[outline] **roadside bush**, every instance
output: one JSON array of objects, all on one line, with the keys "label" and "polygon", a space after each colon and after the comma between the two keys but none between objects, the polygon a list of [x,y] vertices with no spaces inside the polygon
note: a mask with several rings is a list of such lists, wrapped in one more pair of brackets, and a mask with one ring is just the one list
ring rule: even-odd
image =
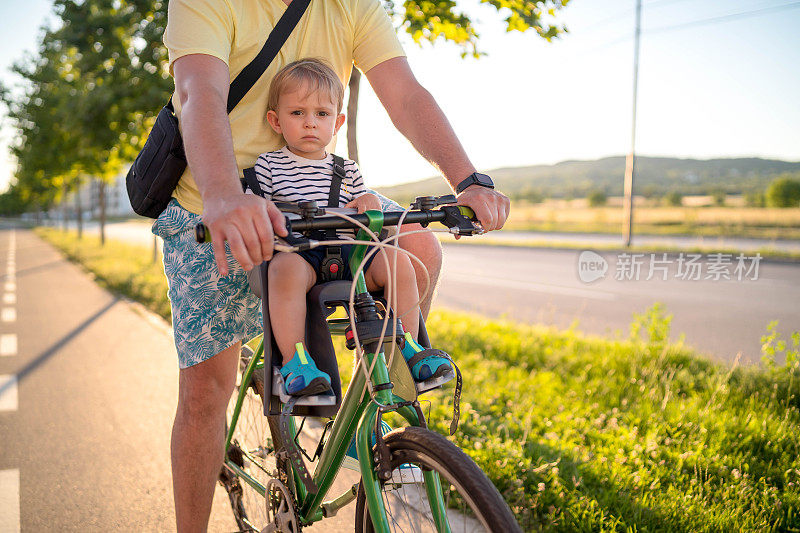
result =
[{"label": "roadside bush", "polygon": [[766,207],[765,194],[761,191],[752,190],[744,193],[744,198],[746,206],[751,207]]},{"label": "roadside bush", "polygon": [[664,198],[665,202],[670,206],[681,206],[683,202],[683,196],[680,192],[676,191],[672,191],[667,194]]},{"label": "roadside bush", "polygon": [[771,182],[766,191],[766,202],[769,207],[793,207],[800,206],[800,180],[786,176],[777,178]]},{"label": "roadside bush", "polygon": [[601,190],[594,190],[589,193],[587,197],[588,201],[590,207],[600,207],[606,205],[607,201],[607,196],[605,192]]},{"label": "roadside bush", "polygon": [[711,195],[713,200],[713,204],[716,206],[724,206],[725,204],[727,194],[725,190],[720,188],[717,188],[711,191]]}]

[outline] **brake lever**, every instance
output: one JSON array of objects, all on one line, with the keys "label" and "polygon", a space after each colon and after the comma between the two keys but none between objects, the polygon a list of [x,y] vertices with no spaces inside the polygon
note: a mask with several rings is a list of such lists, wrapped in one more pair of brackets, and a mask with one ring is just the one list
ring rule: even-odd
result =
[{"label": "brake lever", "polygon": [[474,212],[469,208],[465,206],[449,205],[441,206],[441,211],[445,213],[445,218],[440,222],[447,227],[456,235],[461,235],[470,236],[483,234],[484,230],[478,221],[473,221],[468,214],[471,213],[474,217]]}]

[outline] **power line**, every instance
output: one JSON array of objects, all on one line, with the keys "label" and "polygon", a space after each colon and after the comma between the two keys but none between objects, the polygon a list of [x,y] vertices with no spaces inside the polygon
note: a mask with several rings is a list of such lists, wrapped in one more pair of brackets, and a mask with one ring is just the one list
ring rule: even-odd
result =
[{"label": "power line", "polygon": [[[746,18],[800,7],[800,0],[792,3],[747,11],[703,19],[673,25],[658,27],[650,29],[643,29],[641,34],[646,35],[665,32],[688,27],[714,24],[727,22],[731,20]],[[629,40],[634,36],[630,33],[593,47],[593,51],[603,49]],[[674,3],[681,0],[655,0],[648,5],[658,4],[665,2]]]},{"label": "power line", "polygon": [[764,14],[777,12],[800,7],[800,1],[787,4],[742,12],[704,19],[697,20],[679,24],[659,27],[645,30],[645,33],[651,34],[669,31],[694,26],[714,24],[742,18],[747,18]]}]

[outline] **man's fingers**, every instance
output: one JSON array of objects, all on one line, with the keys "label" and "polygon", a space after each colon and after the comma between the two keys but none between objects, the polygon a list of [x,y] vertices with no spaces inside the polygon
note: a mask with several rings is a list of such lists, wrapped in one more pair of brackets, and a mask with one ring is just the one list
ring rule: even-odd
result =
[{"label": "man's fingers", "polygon": [[276,235],[283,237],[288,236],[284,216],[272,202],[268,202],[267,207],[267,212],[271,225],[270,234],[273,229]]},{"label": "man's fingers", "polygon": [[255,226],[256,225],[249,221],[242,221],[242,224],[239,228],[239,233],[246,252],[253,265],[258,264],[262,261],[263,252],[262,251],[262,244]]},{"label": "man's fingers", "polygon": [[263,221],[258,220],[254,221],[254,227],[261,245],[261,261],[268,261],[272,258],[274,243],[274,236],[271,222],[265,216]]},{"label": "man's fingers", "polygon": [[228,237],[228,243],[233,257],[237,260],[244,270],[248,271],[252,269],[254,265],[245,246],[241,236],[238,232],[232,232]]},{"label": "man's fingers", "polygon": [[225,247],[225,238],[223,234],[212,235],[212,247],[219,274],[222,277],[227,276],[228,272],[228,268]]}]

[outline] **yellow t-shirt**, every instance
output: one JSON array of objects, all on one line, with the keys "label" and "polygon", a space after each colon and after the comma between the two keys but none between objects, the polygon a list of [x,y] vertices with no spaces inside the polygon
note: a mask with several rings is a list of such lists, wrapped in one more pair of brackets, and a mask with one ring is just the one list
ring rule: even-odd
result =
[{"label": "yellow t-shirt", "polygon": [[[389,19],[379,0],[312,0],[300,21],[266,71],[229,115],[235,155],[239,169],[253,166],[259,154],[279,149],[283,144],[282,137],[271,129],[265,119],[269,85],[272,78],[284,65],[301,58],[314,57],[327,60],[344,85],[349,81],[353,62],[363,73],[389,59],[405,55]],[[169,0],[168,21],[163,40],[169,52],[170,73],[175,60],[188,54],[206,54],[219,58],[228,65],[232,81],[263,47],[270,32],[287,8],[282,0]],[[187,168],[173,195],[186,209],[199,214],[203,211],[202,199],[191,173]],[[180,101],[173,97],[176,113],[180,119]]]}]

